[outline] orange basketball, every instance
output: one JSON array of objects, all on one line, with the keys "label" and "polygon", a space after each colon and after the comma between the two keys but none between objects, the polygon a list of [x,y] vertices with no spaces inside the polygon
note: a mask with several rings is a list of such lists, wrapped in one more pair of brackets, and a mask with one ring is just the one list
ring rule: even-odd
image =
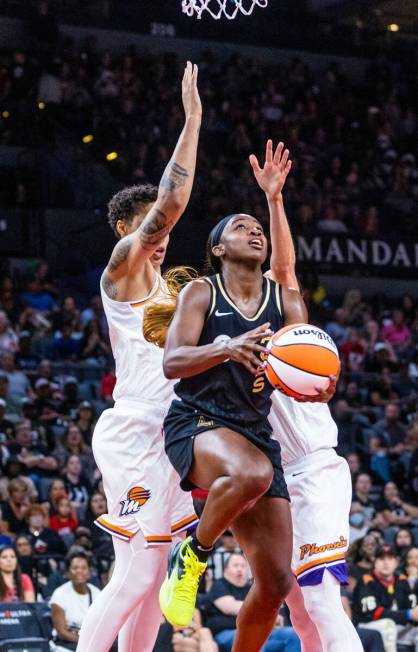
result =
[{"label": "orange basketball", "polygon": [[295,324],[283,328],[273,335],[268,345],[268,354],[265,366],[265,374],[274,388],[291,397],[313,396],[319,393],[316,388],[327,389],[330,375],[338,377],[340,370],[340,363],[337,346],[329,335],[315,326],[308,324]]}]

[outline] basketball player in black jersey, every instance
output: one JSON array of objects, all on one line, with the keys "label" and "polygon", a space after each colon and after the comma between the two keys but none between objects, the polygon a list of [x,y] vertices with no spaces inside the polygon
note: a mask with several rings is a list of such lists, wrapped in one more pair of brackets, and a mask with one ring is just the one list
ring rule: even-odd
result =
[{"label": "basketball player in black jersey", "polygon": [[272,437],[267,417],[270,411],[272,387],[260,372],[266,344],[271,334],[285,325],[306,321],[306,309],[299,293],[282,287],[263,276],[262,266],[267,256],[267,241],[260,223],[248,214],[236,214],[223,219],[211,232],[208,245],[209,258],[216,274],[208,278],[194,281],[187,285],[179,296],[174,317],[167,336],[163,369],[167,377],[181,379],[174,389],[180,400],[173,401],[164,425],[167,454],[180,475],[185,491],[197,487],[208,489],[209,494],[196,534],[174,549],[171,557],[168,576],[160,591],[160,604],[167,619],[175,625],[184,627],[191,620],[199,581],[215,541],[230,526],[251,564],[254,583],[238,615],[238,629],[233,651],[253,652],[259,651],[275,624],[280,604],[292,586],[293,578],[290,568],[292,541],[292,529],[287,490],[280,462],[280,447]]}]

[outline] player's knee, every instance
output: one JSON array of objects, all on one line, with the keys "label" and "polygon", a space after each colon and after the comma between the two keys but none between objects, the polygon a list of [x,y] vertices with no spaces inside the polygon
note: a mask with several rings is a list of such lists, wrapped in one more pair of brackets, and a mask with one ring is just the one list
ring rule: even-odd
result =
[{"label": "player's knee", "polygon": [[263,594],[266,600],[272,607],[276,606],[284,601],[286,597],[290,592],[294,581],[290,568],[280,567],[275,568],[269,566],[269,572],[263,577],[261,582]]},{"label": "player's knee", "polygon": [[237,485],[240,489],[241,495],[247,500],[257,498],[267,492],[273,479],[273,469],[271,464],[262,462],[262,463],[253,464],[246,468],[237,468],[235,477]]}]

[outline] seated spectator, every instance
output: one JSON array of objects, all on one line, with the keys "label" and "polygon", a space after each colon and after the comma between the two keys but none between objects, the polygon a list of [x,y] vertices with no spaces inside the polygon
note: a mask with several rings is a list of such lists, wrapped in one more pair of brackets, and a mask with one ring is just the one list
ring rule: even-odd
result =
[{"label": "seated spectator", "polygon": [[9,320],[5,311],[0,309],[0,351],[8,351],[13,352],[17,351],[18,345],[18,338],[16,333],[10,324]]},{"label": "seated spectator", "polygon": [[18,457],[12,455],[9,458],[3,469],[4,473],[4,477],[0,478],[0,501],[8,501],[8,488],[11,480],[18,479],[25,483],[27,488],[27,492],[30,502],[36,502],[38,498],[38,492],[32,479],[26,475],[24,475],[25,471],[25,466],[16,458]]},{"label": "seated spectator", "polygon": [[397,531],[394,538],[394,547],[396,551],[398,557],[401,561],[402,564],[405,559],[407,552],[411,548],[415,545],[413,534],[409,528],[405,527],[400,527]]},{"label": "seated spectator", "polygon": [[370,452],[372,456],[371,463],[371,468],[384,482],[388,482],[392,476],[393,464],[405,451],[405,445],[406,431],[399,419],[400,413],[399,407],[396,403],[390,402],[385,406],[385,417],[376,423],[373,429],[375,434],[370,438],[369,442]]},{"label": "seated spectator", "polygon": [[68,497],[65,486],[64,480],[60,478],[54,479],[49,487],[48,494],[48,500],[41,505],[46,511],[47,515],[50,517],[57,513],[57,503],[59,499],[63,496]]},{"label": "seated spectator", "polygon": [[80,458],[78,455],[70,455],[63,473],[63,478],[70,501],[79,509],[85,510],[87,506],[91,486],[88,480],[82,475],[82,466]]},{"label": "seated spectator", "polygon": [[[243,555],[234,552],[228,559],[225,566],[223,579],[215,581],[208,597],[207,624],[219,646],[220,652],[231,652],[236,632],[236,620],[240,609],[251,587],[249,580],[249,566]],[[268,640],[263,648],[263,652],[277,652],[281,651],[292,652],[300,652],[301,648],[299,639],[292,627],[282,627],[282,617],[278,615],[277,628],[272,631]]]},{"label": "seated spectator", "polygon": [[83,472],[89,477],[91,477],[96,467],[95,464],[92,450],[84,441],[79,427],[74,423],[70,423],[62,439],[62,443],[57,446],[53,452],[54,457],[56,458],[61,469],[62,468],[67,465],[69,458],[73,455],[78,456],[82,464]]},{"label": "seated spectator", "polygon": [[20,401],[27,396],[34,397],[28,377],[23,372],[16,369],[15,362],[15,355],[12,353],[7,351],[2,353],[1,358],[1,369],[7,374],[9,381],[9,392],[11,397],[16,400]]},{"label": "seated spectator", "polygon": [[237,542],[231,530],[226,530],[222,536],[220,537],[219,544],[215,549],[210,558],[208,566],[212,571],[213,576],[213,580],[221,580],[224,576],[224,570],[227,560],[232,553],[240,553],[241,551]]},{"label": "seated spectator", "polygon": [[21,297],[23,304],[42,314],[43,316],[47,316],[55,307],[55,301],[49,290],[44,288],[36,277],[33,276],[28,279],[25,292],[23,293]]},{"label": "seated spectator", "polygon": [[67,496],[63,494],[57,501],[56,514],[50,517],[49,526],[51,529],[62,537],[69,535],[74,533],[78,526],[77,519],[73,516],[71,504]]},{"label": "seated spectator", "polygon": [[375,629],[381,633],[386,651],[395,650],[397,644],[409,645],[414,646],[418,643],[418,627],[411,627],[410,625],[418,622],[418,614],[417,597],[411,589],[405,576],[397,577],[395,573],[398,563],[394,549],[389,546],[383,546],[377,552],[372,573],[363,575],[355,589],[353,599],[353,610],[355,622],[362,628]]},{"label": "seated spectator", "polygon": [[394,482],[387,482],[384,488],[382,500],[378,504],[378,508],[385,520],[386,526],[395,526],[410,524],[413,520],[418,518],[418,508],[404,501],[401,497],[400,492],[397,486]]},{"label": "seated spectator", "polygon": [[86,555],[80,552],[70,557],[67,561],[67,572],[70,580],[55,590],[50,599],[53,626],[57,632],[57,652],[75,650],[77,645],[79,632],[84,618],[90,605],[100,592],[98,588],[89,583],[90,571],[88,560]]},{"label": "seated spectator", "polygon": [[70,325],[64,325],[62,330],[54,332],[54,347],[55,355],[58,360],[77,361],[80,349],[80,342],[81,336],[79,332],[74,330]]},{"label": "seated spectator", "polygon": [[345,342],[348,336],[349,332],[347,325],[347,316],[345,311],[342,307],[335,310],[335,311],[333,320],[327,323],[325,327],[325,331],[329,334],[336,344],[338,348]]},{"label": "seated spectator", "polygon": [[91,532],[91,538],[92,550],[97,554],[103,555],[105,557],[109,557],[113,555],[112,537],[101,528],[94,525],[94,521],[101,515],[107,512],[107,505],[105,496],[101,493],[97,491],[90,496],[87,508],[82,523],[83,526]]},{"label": "seated spectator", "polygon": [[106,317],[104,312],[102,300],[100,294],[92,296],[90,303],[90,307],[84,309],[81,314],[81,322],[83,329],[91,320],[95,319],[99,324],[104,337],[107,341],[108,335],[108,325]]},{"label": "seated spectator", "polygon": [[13,602],[35,602],[35,594],[32,582],[29,576],[21,572],[19,563],[16,554],[15,549],[10,546],[0,549],[0,602],[6,603]]},{"label": "seated spectator", "polygon": [[5,533],[15,535],[19,534],[26,529],[26,517],[30,504],[27,485],[22,479],[16,478],[11,480],[8,486],[8,500],[2,504],[2,510],[3,520],[7,529]]},{"label": "seated spectator", "polygon": [[16,442],[9,446],[10,454],[16,457],[22,464],[25,468],[26,472],[31,474],[32,478],[36,475],[38,478],[51,476],[57,470],[58,466],[57,460],[53,456],[49,455],[46,446],[40,442],[37,434],[32,431],[30,422],[25,418],[16,425]]},{"label": "seated spectator", "polygon": [[66,554],[66,547],[62,539],[52,530],[46,526],[47,518],[44,509],[39,505],[33,505],[28,509],[26,517],[27,523],[27,528],[26,532],[29,536],[35,554],[41,556],[45,559],[50,556],[62,556]]},{"label": "seated spectator", "polygon": [[200,612],[196,609],[192,621],[188,627],[179,631],[174,631],[172,626],[168,622],[163,622],[160,628],[157,640],[154,647],[153,652],[218,652],[218,646],[214,641],[211,633],[208,628],[202,627],[202,624]]},{"label": "seated spectator", "polygon": [[110,345],[104,340],[99,323],[96,319],[93,319],[88,322],[84,329],[83,336],[80,345],[80,355],[81,359],[91,363],[104,363],[111,353]]},{"label": "seated spectator", "polygon": [[41,361],[41,356],[33,352],[32,349],[31,333],[28,331],[21,331],[19,334],[19,343],[18,350],[15,356],[16,365],[17,369],[21,370],[30,377],[36,376],[38,367]]},{"label": "seated spectator", "polygon": [[16,423],[19,417],[21,401],[18,399],[12,397],[9,391],[9,378],[6,372],[0,369],[0,397],[5,403],[5,410],[4,415],[6,419],[11,421],[12,423]]},{"label": "seated spectator", "polygon": [[364,536],[370,527],[384,523],[381,517],[377,513],[375,502],[370,498],[370,494],[372,487],[370,476],[366,473],[360,473],[355,480],[354,489],[350,511],[350,541],[352,542]]},{"label": "seated spectator", "polygon": [[88,401],[83,401],[78,408],[78,417],[76,421],[76,425],[80,431],[84,442],[89,448],[91,445],[95,419],[94,410],[92,404]]},{"label": "seated spectator", "polygon": [[65,379],[63,391],[64,395],[62,402],[58,405],[58,412],[67,419],[73,421],[78,417],[78,407],[80,403],[78,396],[78,381],[76,377],[72,376],[69,376]]},{"label": "seated spectator", "polygon": [[113,391],[116,384],[116,380],[115,369],[112,369],[109,373],[102,378],[100,386],[100,398],[105,401],[111,405],[114,403],[113,398]]},{"label": "seated spectator", "polygon": [[405,573],[407,577],[410,588],[418,595],[418,547],[411,547],[406,554],[404,563]]},{"label": "seated spectator", "polygon": [[394,310],[392,313],[392,318],[381,328],[381,336],[382,340],[389,343],[394,348],[397,353],[401,353],[411,346],[411,333],[410,329],[406,323],[405,316],[402,310]]},{"label": "seated spectator", "polygon": [[375,539],[372,535],[368,534],[361,539],[356,540],[353,544],[350,545],[349,552],[347,557],[349,562],[349,584],[350,590],[353,590],[356,585],[363,575],[368,572],[371,572],[373,568],[377,547],[377,543]]},{"label": "seated spectator", "polygon": [[61,331],[66,327],[70,327],[73,331],[78,332],[80,331],[80,312],[77,307],[73,297],[67,297],[63,300],[61,309],[54,314],[53,323],[53,329]]},{"label": "seated spectator", "polygon": [[0,443],[9,443],[13,439],[15,431],[14,425],[12,421],[5,416],[7,407],[6,402],[3,398],[0,398]]},{"label": "seated spectator", "polygon": [[32,577],[34,576],[34,572],[36,568],[36,562],[33,555],[33,550],[31,542],[29,536],[25,534],[21,534],[16,537],[15,543],[15,547],[19,565],[22,571]]}]

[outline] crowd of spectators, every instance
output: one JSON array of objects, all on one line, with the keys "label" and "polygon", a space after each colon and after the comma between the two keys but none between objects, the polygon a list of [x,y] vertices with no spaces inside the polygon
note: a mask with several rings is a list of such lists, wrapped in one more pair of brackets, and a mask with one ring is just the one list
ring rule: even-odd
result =
[{"label": "crowd of spectators", "polygon": [[[417,103],[414,56],[395,59],[391,53],[380,54],[368,64],[361,80],[353,81],[342,63],[331,62],[320,70],[311,68],[308,58],[296,57],[274,65],[238,54],[224,56],[207,51],[197,57],[204,111],[197,177],[192,198],[192,213],[196,219],[210,221],[233,211],[238,200],[257,216],[266,214],[262,199],[255,191],[247,156],[252,152],[259,153],[268,137],[286,142],[295,165],[285,193],[288,211],[296,230],[317,230],[327,233],[360,233],[372,237],[384,233],[411,233],[418,200]],[[75,142],[103,163],[108,152],[117,152],[119,157],[108,164],[114,174],[125,182],[158,181],[184,121],[179,90],[183,64],[174,53],[151,53],[128,46],[122,55],[100,50],[94,36],[80,43],[57,33],[46,49],[17,50],[1,54],[0,93],[0,144],[40,145],[53,142],[56,123],[65,128]],[[9,201],[33,206],[39,186],[31,188],[20,178],[20,189],[3,189]],[[83,145],[82,137],[92,137]]]}]

